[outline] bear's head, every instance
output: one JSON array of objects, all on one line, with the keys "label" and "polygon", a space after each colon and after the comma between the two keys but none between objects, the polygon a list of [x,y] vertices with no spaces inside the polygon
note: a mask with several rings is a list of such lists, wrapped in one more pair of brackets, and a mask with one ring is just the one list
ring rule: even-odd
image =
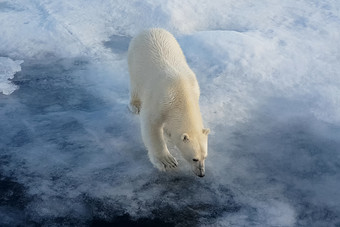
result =
[{"label": "bear's head", "polygon": [[204,177],[205,175],[205,160],[207,156],[208,135],[210,131],[209,129],[203,129],[198,132],[194,133],[183,133],[180,138],[176,144],[177,148],[178,147],[186,161],[191,165],[193,171],[196,175],[200,177]]}]

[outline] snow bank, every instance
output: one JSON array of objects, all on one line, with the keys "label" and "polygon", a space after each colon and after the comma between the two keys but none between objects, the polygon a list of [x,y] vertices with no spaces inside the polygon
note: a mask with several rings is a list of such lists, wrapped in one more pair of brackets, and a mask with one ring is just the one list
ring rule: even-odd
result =
[{"label": "snow bank", "polygon": [[9,80],[14,78],[15,73],[21,71],[21,67],[19,66],[24,62],[20,60],[14,61],[10,58],[0,57],[0,93],[5,94],[3,95],[8,95],[15,91],[18,87]]},{"label": "snow bank", "polygon": [[[340,78],[339,73],[334,71],[339,57],[337,53],[328,56],[336,44],[336,40],[330,39],[331,47],[319,42],[326,37],[313,37],[306,41],[300,40],[295,42],[295,31],[291,31],[292,35],[288,36],[288,31],[285,37],[276,36],[270,37],[257,31],[238,32],[232,31],[208,31],[180,38],[180,43],[184,45],[184,50],[190,62],[197,73],[199,81],[203,84],[201,101],[205,112],[206,121],[221,124],[233,124],[248,120],[251,108],[259,108],[263,99],[275,97],[298,100],[309,105],[304,109],[319,119],[331,123],[340,123],[339,107],[340,97]],[[318,54],[318,59],[314,56]]]}]

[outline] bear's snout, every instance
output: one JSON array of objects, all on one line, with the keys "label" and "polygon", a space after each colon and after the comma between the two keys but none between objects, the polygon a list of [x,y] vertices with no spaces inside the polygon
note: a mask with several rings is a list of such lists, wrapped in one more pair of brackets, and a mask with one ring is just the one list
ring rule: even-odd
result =
[{"label": "bear's snout", "polygon": [[201,173],[197,176],[202,177],[206,176],[205,175],[204,173]]},{"label": "bear's snout", "polygon": [[199,170],[199,174],[196,174],[200,177],[204,177],[205,176],[205,172],[204,168],[200,168]]},{"label": "bear's snout", "polygon": [[205,175],[205,169],[203,168],[197,168],[197,167],[193,169],[193,171],[195,174],[196,175],[199,177],[204,177]]}]

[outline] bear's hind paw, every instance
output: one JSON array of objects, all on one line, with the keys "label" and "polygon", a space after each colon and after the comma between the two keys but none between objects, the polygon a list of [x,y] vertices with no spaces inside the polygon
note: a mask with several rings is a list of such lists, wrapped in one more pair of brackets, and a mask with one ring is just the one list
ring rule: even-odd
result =
[{"label": "bear's hind paw", "polygon": [[128,108],[131,113],[136,114],[138,115],[140,111],[140,109],[135,106],[130,104],[129,106],[128,104]]}]

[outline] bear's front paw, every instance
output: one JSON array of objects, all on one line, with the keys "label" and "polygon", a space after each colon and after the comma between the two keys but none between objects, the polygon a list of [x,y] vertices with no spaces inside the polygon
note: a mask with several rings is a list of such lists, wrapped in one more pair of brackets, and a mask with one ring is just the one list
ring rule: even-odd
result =
[{"label": "bear's front paw", "polygon": [[176,168],[178,165],[178,163],[176,159],[169,153],[168,154],[162,155],[151,159],[152,163],[159,169],[162,171],[164,171]]}]

